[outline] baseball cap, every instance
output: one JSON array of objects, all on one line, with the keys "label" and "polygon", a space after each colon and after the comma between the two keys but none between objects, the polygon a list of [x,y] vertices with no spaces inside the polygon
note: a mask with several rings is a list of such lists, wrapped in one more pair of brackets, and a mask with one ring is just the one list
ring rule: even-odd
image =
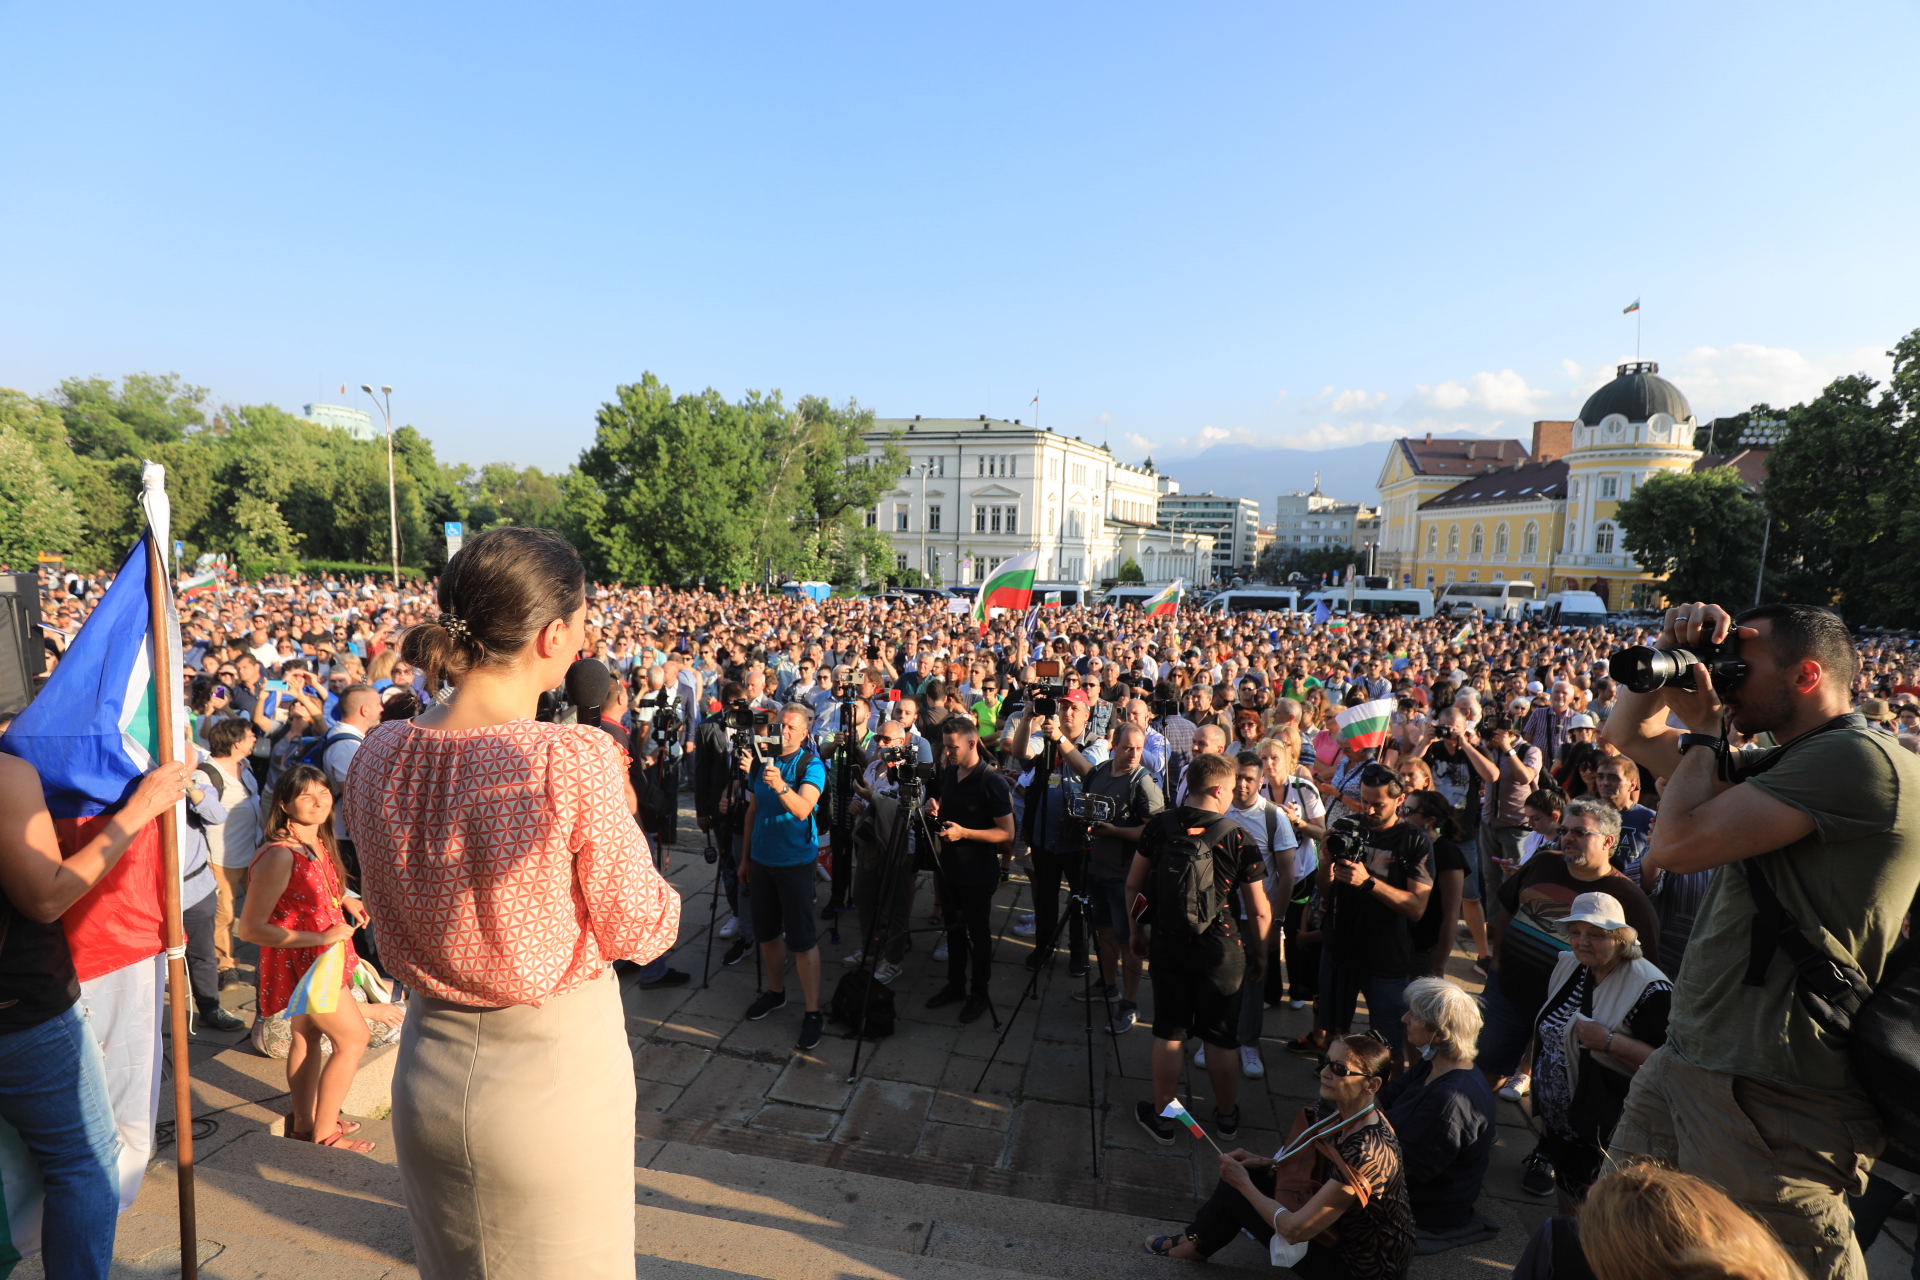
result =
[{"label": "baseball cap", "polygon": [[1061,700],[1076,703],[1083,706],[1090,705],[1090,701],[1084,689],[1076,686],[1070,689],[1063,695]]},{"label": "baseball cap", "polygon": [[1540,693],[1544,692],[1544,685],[1539,681],[1532,681],[1527,684],[1526,688],[1529,693]]},{"label": "baseball cap", "polygon": [[1629,927],[1624,917],[1624,910],[1619,900],[1612,895],[1604,892],[1589,892],[1578,895],[1565,919],[1567,923],[1582,922],[1610,931]]}]

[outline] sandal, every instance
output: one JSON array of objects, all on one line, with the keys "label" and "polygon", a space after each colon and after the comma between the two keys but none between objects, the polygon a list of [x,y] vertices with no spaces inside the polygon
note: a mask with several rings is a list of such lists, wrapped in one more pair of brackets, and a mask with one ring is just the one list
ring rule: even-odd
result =
[{"label": "sandal", "polygon": [[1170,1258],[1172,1249],[1178,1245],[1184,1237],[1177,1235],[1160,1235],[1152,1238],[1144,1244],[1145,1251],[1157,1257]]},{"label": "sandal", "polygon": [[[341,1118],[337,1123],[339,1135],[350,1135],[362,1129],[361,1123]],[[308,1142],[313,1142],[312,1132],[296,1130],[289,1126],[284,1136],[295,1141]]]},{"label": "sandal", "polygon": [[349,1138],[345,1130],[337,1130],[327,1138],[318,1140],[315,1144],[360,1154],[369,1154],[375,1150],[376,1143],[372,1141],[356,1140]]}]

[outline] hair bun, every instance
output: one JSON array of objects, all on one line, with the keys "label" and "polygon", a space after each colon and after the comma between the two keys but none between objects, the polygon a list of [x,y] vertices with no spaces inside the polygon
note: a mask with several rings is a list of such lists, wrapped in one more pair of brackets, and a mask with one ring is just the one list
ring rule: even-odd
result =
[{"label": "hair bun", "polygon": [[464,642],[470,638],[470,630],[467,623],[454,613],[443,611],[438,616],[437,623],[458,641]]}]

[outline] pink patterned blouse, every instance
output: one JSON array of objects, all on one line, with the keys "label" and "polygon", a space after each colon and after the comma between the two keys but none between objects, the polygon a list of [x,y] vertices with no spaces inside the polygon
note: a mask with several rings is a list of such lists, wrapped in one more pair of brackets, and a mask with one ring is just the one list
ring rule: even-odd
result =
[{"label": "pink patterned blouse", "polygon": [[591,727],[520,721],[478,729],[439,731],[396,720],[373,728],[351,762],[343,804],[383,962],[401,984],[465,1006],[539,1005],[598,977],[612,958],[647,962],[666,952],[677,938],[680,898],[658,873],[626,802],[622,756],[611,736]]}]

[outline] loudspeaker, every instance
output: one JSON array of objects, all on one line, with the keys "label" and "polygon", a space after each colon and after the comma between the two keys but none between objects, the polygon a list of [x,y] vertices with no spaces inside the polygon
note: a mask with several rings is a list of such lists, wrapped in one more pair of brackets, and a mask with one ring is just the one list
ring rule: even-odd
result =
[{"label": "loudspeaker", "polygon": [[37,574],[27,573],[0,574],[0,714],[16,714],[32,700],[45,669],[45,647],[41,623],[41,598]]}]

